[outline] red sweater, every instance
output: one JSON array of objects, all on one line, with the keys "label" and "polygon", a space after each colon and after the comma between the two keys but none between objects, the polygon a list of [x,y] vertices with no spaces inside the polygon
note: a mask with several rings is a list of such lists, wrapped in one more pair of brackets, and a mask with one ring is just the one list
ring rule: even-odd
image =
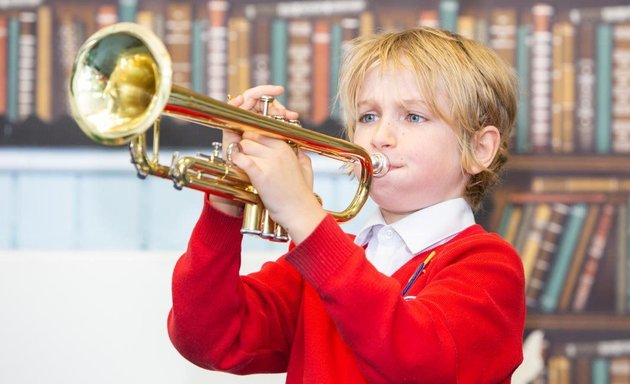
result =
[{"label": "red sweater", "polygon": [[447,243],[435,249],[436,255],[407,294],[416,298],[404,300],[400,292],[417,267],[428,256],[425,252],[415,257],[390,277],[381,274],[366,260],[363,248],[354,244],[329,215],[306,240],[275,262],[266,262],[260,271],[246,276],[239,276],[241,250],[240,219],[227,216],[206,204],[190,240],[188,248],[175,267],[173,279],[173,306],[168,318],[168,327],[171,340],[180,353],[192,362],[204,368],[242,374],[266,372],[287,372],[287,383],[509,383],[511,375],[522,359],[522,340],[525,316],[524,279],[521,261],[512,247],[496,235],[485,232],[478,224],[471,226]]}]

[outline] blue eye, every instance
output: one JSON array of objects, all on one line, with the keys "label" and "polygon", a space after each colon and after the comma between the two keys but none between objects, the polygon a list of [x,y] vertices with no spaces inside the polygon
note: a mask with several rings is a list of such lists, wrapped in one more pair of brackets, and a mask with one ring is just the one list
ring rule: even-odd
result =
[{"label": "blue eye", "polygon": [[423,116],[416,114],[411,113],[407,115],[407,120],[412,123],[420,123],[426,120]]},{"label": "blue eye", "polygon": [[367,113],[359,117],[359,122],[364,123],[368,123],[376,121],[376,115],[371,113]]}]

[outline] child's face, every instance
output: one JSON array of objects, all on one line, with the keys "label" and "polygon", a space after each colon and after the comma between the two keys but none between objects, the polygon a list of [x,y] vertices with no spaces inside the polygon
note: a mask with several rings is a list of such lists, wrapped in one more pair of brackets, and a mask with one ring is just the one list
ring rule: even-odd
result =
[{"label": "child's face", "polygon": [[370,71],[358,93],[357,104],[357,120],[353,141],[364,148],[370,153],[382,152],[390,159],[390,170],[385,176],[373,179],[370,195],[379,206],[387,223],[396,221],[415,211],[449,199],[463,196],[467,178],[461,167],[461,156],[457,137],[454,130],[437,116],[432,115],[423,101],[424,97],[419,91],[414,73],[408,69],[383,70],[376,68]]}]

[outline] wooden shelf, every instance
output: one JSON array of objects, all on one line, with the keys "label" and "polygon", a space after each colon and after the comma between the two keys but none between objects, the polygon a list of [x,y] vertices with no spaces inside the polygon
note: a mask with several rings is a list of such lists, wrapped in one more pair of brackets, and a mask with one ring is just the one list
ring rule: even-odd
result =
[{"label": "wooden shelf", "polygon": [[506,166],[508,172],[550,173],[578,173],[582,174],[586,173],[607,174],[630,174],[630,155],[552,155],[511,155]]},{"label": "wooden shelf", "polygon": [[630,332],[630,316],[603,314],[548,314],[528,314],[526,324],[526,329],[540,329],[562,331],[625,331]]}]

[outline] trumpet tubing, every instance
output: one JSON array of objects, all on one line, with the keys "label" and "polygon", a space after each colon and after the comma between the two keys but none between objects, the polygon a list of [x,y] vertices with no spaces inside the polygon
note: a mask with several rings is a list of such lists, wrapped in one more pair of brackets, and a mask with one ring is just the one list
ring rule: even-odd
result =
[{"label": "trumpet tubing", "polygon": [[[357,165],[360,169],[357,175],[359,186],[354,197],[346,209],[339,212],[329,212],[339,221],[349,220],[357,214],[366,201],[372,176],[387,171],[387,159],[381,155],[373,159],[360,147],[350,142],[305,129],[291,122],[241,109],[224,102],[196,93],[172,83],[172,66],[170,57],[162,42],[150,31],[133,23],[118,23],[102,29],[87,39],[78,52],[70,78],[69,99],[72,115],[85,134],[93,140],[104,145],[129,145],[131,157],[140,177],[151,175],[173,180],[176,188],[188,187],[246,203],[243,233],[254,233],[271,240],[284,241],[288,239],[283,229],[276,226],[268,216],[258,195],[244,172],[221,158],[221,149],[216,145],[211,155],[188,156],[184,157],[174,154],[170,166],[159,164],[159,118],[165,115],[214,128],[238,133],[253,132],[287,141],[305,150],[337,160]],[[147,155],[146,131],[154,126],[153,157]]]}]

